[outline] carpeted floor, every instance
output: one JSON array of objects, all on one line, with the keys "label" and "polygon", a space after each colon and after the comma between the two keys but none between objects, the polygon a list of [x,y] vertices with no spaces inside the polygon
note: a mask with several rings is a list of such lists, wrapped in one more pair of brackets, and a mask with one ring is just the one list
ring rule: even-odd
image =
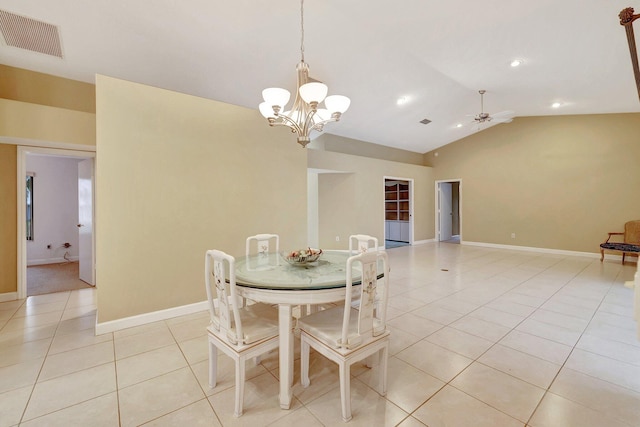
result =
[{"label": "carpeted floor", "polygon": [[90,288],[91,286],[79,279],[79,266],[78,262],[63,263],[31,266],[27,267],[27,295],[31,296],[79,289]]}]

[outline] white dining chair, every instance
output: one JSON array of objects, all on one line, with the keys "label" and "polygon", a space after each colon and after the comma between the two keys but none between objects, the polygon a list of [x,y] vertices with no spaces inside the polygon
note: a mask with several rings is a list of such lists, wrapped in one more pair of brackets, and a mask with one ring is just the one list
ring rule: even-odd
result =
[{"label": "white dining chair", "polygon": [[248,256],[252,254],[267,254],[271,252],[279,253],[279,235],[275,234],[258,234],[251,236],[247,237],[246,242],[246,246],[245,255]]},{"label": "white dining chair", "polygon": [[361,234],[349,235],[349,254],[354,255],[358,253],[373,251],[377,251],[379,247],[377,238],[367,235]]},{"label": "white dining chair", "polygon": [[[310,347],[339,365],[342,417],[345,422],[351,421],[350,368],[352,364],[378,353],[379,365],[379,394],[385,396],[387,388],[387,367],[390,332],[386,327],[386,308],[388,296],[389,270],[387,253],[382,250],[358,254],[349,258],[346,267],[346,284],[344,305],[322,311],[300,318],[298,322],[301,339],[301,381],[304,388],[310,386],[309,369],[309,359]],[[352,307],[352,295],[354,264],[361,265],[360,303],[357,309]],[[379,260],[383,265],[383,273],[382,286],[378,286],[377,267]],[[374,311],[376,290],[381,298],[379,309]]]},{"label": "white dining chair", "polygon": [[[378,239],[372,236],[362,234],[349,235],[349,255],[355,255],[361,253],[374,251],[378,251]],[[357,296],[356,296],[352,301],[352,306],[356,309],[359,303]],[[376,298],[377,303],[378,298]]]},{"label": "white dining chair", "polygon": [[211,320],[207,328],[209,348],[209,386],[215,389],[217,377],[217,353],[218,349],[235,361],[235,401],[234,416],[239,417],[243,412],[243,405],[246,361],[278,348],[279,344],[278,319],[278,313],[271,305],[260,303],[241,306],[236,290],[235,269],[235,258],[219,250],[207,250],[205,257],[205,281]]}]

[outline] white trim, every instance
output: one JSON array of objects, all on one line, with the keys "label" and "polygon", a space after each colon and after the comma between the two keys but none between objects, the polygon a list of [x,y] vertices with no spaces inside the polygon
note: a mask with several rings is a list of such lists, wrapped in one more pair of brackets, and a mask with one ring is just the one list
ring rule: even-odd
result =
[{"label": "white trim", "polygon": [[18,299],[18,297],[17,292],[9,292],[7,293],[1,293],[0,296],[0,303],[2,302],[13,301]]},{"label": "white trim", "polygon": [[99,323],[96,316],[95,335],[100,335],[147,324],[172,318],[208,310],[208,301],[204,301],[195,303],[147,313],[106,322]]},{"label": "white trim", "polygon": [[[409,245],[414,245],[414,202],[415,204],[414,195],[414,179],[394,176],[389,176],[385,175],[383,178],[383,208],[382,213],[384,226],[386,219],[386,206],[384,203],[386,200],[385,196],[386,184],[385,186],[387,180],[395,180],[407,182],[409,183],[409,225],[410,229],[409,238]],[[383,240],[387,240],[386,230],[383,226]]]},{"label": "white trim", "polygon": [[460,242],[462,242],[463,223],[462,212],[462,179],[450,179],[446,180],[438,180],[434,181],[435,187],[435,204],[435,235],[434,239],[436,242],[440,241],[440,217],[439,213],[440,209],[440,203],[439,192],[441,183],[447,183],[458,182],[459,184],[458,189],[459,193],[458,194],[459,230],[459,234]]},{"label": "white trim", "polygon": [[87,151],[96,152],[96,145],[77,144],[42,140],[37,140],[22,138],[0,136],[0,143],[22,146],[36,147],[67,150],[80,151]]},{"label": "white trim", "polygon": [[575,256],[579,256],[593,258],[600,258],[600,253],[585,252],[564,250],[544,248],[509,245],[465,241],[460,243],[464,245],[486,247],[500,249],[516,250],[533,252],[551,254]]},{"label": "white trim", "polygon": [[[17,222],[17,291],[18,299],[24,299],[27,295],[27,282],[26,278],[27,258],[26,231],[26,207],[24,201],[26,197],[26,183],[24,178],[26,171],[26,158],[28,154],[32,154],[56,156],[84,158],[94,158],[96,155],[94,146],[82,146],[85,147],[91,147],[92,151],[84,151],[76,150],[80,145],[74,144],[54,143],[58,145],[74,146],[75,150],[43,147],[43,145],[47,145],[47,141],[36,141],[41,143],[37,146],[17,146],[17,205],[18,209]],[[33,140],[24,140],[17,138],[0,138],[0,143],[8,140],[17,140],[21,142],[27,141],[34,142]],[[95,252],[95,234],[94,236],[94,254]]]},{"label": "white trim", "polygon": [[417,241],[414,242],[414,245],[419,245],[436,242],[436,239],[434,238],[430,239],[429,239]]}]

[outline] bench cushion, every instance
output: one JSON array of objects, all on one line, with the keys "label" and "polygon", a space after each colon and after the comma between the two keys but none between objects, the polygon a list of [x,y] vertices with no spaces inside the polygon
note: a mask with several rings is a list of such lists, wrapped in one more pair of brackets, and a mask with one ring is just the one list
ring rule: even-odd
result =
[{"label": "bench cushion", "polygon": [[640,253],[640,245],[636,245],[627,243],[615,243],[609,242],[611,243],[603,243],[599,246],[603,249],[611,250],[615,250],[623,252],[635,252]]}]

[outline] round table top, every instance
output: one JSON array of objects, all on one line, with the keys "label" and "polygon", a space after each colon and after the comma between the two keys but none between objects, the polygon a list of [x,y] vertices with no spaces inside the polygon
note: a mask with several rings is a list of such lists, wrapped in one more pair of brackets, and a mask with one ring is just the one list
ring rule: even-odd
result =
[{"label": "round table top", "polygon": [[[236,259],[235,272],[237,285],[254,288],[278,290],[300,290],[340,288],[346,286],[346,264],[350,253],[341,251],[325,251],[318,261],[302,265],[290,265],[280,254],[274,253],[254,255],[247,257],[240,257]],[[353,285],[358,284],[361,276],[360,265],[356,264],[353,268]]]}]

